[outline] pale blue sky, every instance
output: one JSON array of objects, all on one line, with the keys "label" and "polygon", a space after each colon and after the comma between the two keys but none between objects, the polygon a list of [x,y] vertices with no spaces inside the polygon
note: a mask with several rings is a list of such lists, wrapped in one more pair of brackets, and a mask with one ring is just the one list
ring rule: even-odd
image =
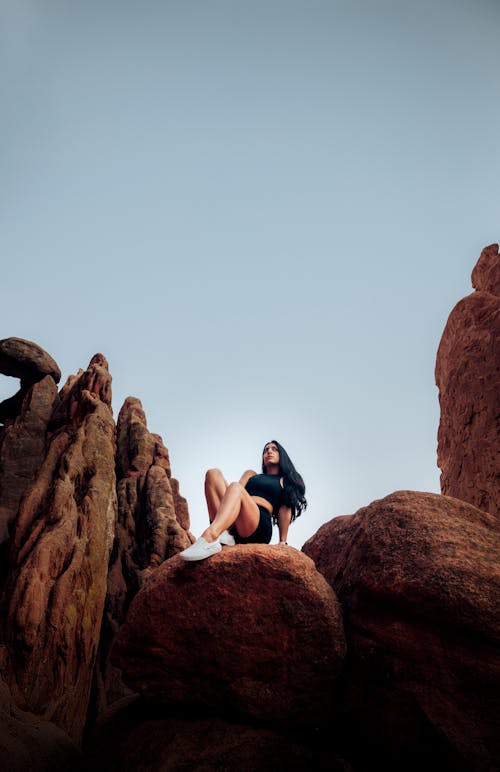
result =
[{"label": "pale blue sky", "polygon": [[[470,273],[483,246],[499,240],[500,2],[493,0],[214,1],[152,2],[0,0],[0,92],[2,106],[0,160],[1,337],[18,336],[36,341],[53,355],[67,378],[100,350],[108,358],[114,381],[114,416],[129,393],[142,399],[150,429],[161,434],[170,451],[173,470],[190,505],[193,532],[198,535],[204,524],[203,480],[206,467],[220,466],[230,480],[258,464],[265,441],[277,438],[287,449],[306,482],[310,507],[291,529],[289,542],[298,547],[330,517],[350,512],[397,489],[440,490],[435,448],[439,411],[434,376],[435,353],[450,309],[471,290]],[[0,376],[0,399],[13,393],[16,383]]]}]

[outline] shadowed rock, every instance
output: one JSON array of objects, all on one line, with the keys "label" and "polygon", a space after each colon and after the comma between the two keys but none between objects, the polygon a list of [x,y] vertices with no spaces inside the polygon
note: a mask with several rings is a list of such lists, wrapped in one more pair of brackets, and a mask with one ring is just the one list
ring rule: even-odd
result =
[{"label": "shadowed rock", "polygon": [[[11,397],[4,400],[0,403],[0,422],[7,425],[19,415],[22,409],[23,401],[29,389],[29,386],[24,386],[15,394]],[[0,433],[2,432],[2,428],[0,425]]]},{"label": "shadowed rock", "polygon": [[37,772],[72,772],[79,767],[81,759],[78,749],[64,731],[52,724],[29,713],[22,711],[14,704],[6,684],[0,678],[0,758],[3,770],[7,772],[26,772],[30,770]]},{"label": "shadowed rock", "polygon": [[122,668],[125,682],[148,699],[166,704],[208,708],[220,713],[241,715],[268,722],[287,722],[291,725],[312,726],[323,722],[333,699],[335,682],[343,663],[345,645],[340,607],[333,592],[308,558],[291,548],[256,545],[242,545],[224,550],[208,560],[189,564],[178,556],[162,564],[132,602],[124,625],[121,629],[113,651],[114,662]]},{"label": "shadowed rock", "polygon": [[374,502],[351,516],[338,517],[323,526],[303,547],[335,590],[343,607],[349,656],[344,679],[344,697],[339,710],[345,723],[345,733],[357,757],[354,763],[378,762],[386,767],[420,769],[430,762],[458,769],[491,769],[498,758],[496,718],[499,714],[500,660],[497,653],[500,634],[498,599],[500,595],[500,543],[497,519],[457,499],[426,493],[401,491]]},{"label": "shadowed rock", "polygon": [[[139,399],[128,397],[119,414],[117,426],[117,481],[118,501],[117,554],[109,573],[114,574],[115,565],[118,569],[126,568],[121,573],[130,584],[134,594],[141,585],[144,571],[147,579],[151,570],[190,544],[187,502],[180,495],[177,481],[172,478],[168,451],[159,435],[150,433],[147,428],[146,418]],[[121,623],[125,611],[121,609],[115,616]]]},{"label": "shadowed rock", "polygon": [[17,417],[21,411],[24,398],[32,385],[50,375],[57,384],[62,376],[57,364],[50,355],[34,342],[14,337],[0,340],[0,373],[9,376],[21,379],[21,389],[13,396],[0,402],[0,422],[7,423]]},{"label": "shadowed rock", "polygon": [[31,341],[20,338],[4,338],[0,343],[0,373],[21,379],[21,387],[18,392],[11,397],[0,402],[0,423],[8,423],[14,420],[21,412],[24,400],[32,385],[40,381],[48,375],[58,384],[61,378],[61,372],[57,364],[50,355],[39,346]]},{"label": "shadowed rock", "polygon": [[47,429],[57,397],[57,388],[52,376],[46,376],[29,388],[25,396],[18,416],[9,426],[2,429],[0,433],[0,545],[9,539],[9,527],[17,514],[20,501],[34,478],[45,456]]},{"label": "shadowed rock", "polygon": [[0,340],[0,373],[18,378],[24,383],[33,383],[41,379],[46,375],[51,375],[57,384],[61,377],[61,372],[56,362],[46,351],[36,344],[30,341],[14,337]]},{"label": "shadowed rock", "polygon": [[459,302],[451,312],[441,339],[437,355],[435,376],[439,392],[441,415],[438,436],[438,465],[441,469],[441,489],[443,493],[467,501],[481,509],[496,515],[500,515],[500,468],[498,460],[498,440],[500,432],[500,262],[497,244],[484,249],[471,276],[476,291]]},{"label": "shadowed rock", "polygon": [[111,382],[105,358],[96,354],[86,371],[70,378],[61,392],[60,401],[53,415],[51,436],[44,461],[21,502],[12,539],[11,564],[7,585],[4,633],[10,657],[10,666],[7,675],[13,698],[20,707],[50,720],[67,731],[76,742],[80,740],[85,720],[106,592],[106,571],[113,539],[116,516],[114,421],[110,410]]},{"label": "shadowed rock", "polygon": [[322,746],[316,733],[287,731],[286,726],[279,729],[246,724],[237,718],[221,718],[216,716],[180,715],[178,710],[172,713],[158,705],[153,706],[139,698],[128,702],[123,700],[111,707],[99,719],[87,748],[85,770],[105,769],[109,772],[140,770],[159,772],[164,770],[234,770],[241,772],[254,772],[258,770],[273,770],[284,772],[302,772],[307,769],[327,772],[352,772],[350,767],[337,758],[330,741],[327,747]]}]

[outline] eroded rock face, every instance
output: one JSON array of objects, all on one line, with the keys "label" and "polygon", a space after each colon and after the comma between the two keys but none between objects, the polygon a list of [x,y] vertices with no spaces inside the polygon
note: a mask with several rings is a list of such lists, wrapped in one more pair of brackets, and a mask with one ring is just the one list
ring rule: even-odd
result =
[{"label": "eroded rock face", "polygon": [[118,537],[127,566],[127,574],[137,574],[137,587],[141,584],[139,576],[144,570],[155,568],[166,559],[176,554],[192,542],[188,534],[189,520],[186,500],[180,496],[177,481],[172,478],[168,452],[160,436],[148,432],[146,419],[141,403],[137,398],[128,397],[119,414],[117,426],[117,485],[119,510]]},{"label": "eroded rock face", "polygon": [[69,379],[62,391],[51,421],[52,431],[43,463],[21,502],[12,539],[9,576],[7,582],[4,634],[10,657],[10,667],[6,672],[13,697],[19,706],[51,721],[66,730],[76,742],[80,740],[85,720],[106,592],[106,571],[113,540],[116,517],[115,462],[115,427],[111,411],[111,382],[105,358],[99,354],[92,359],[87,370]]},{"label": "eroded rock face", "polygon": [[129,396],[121,409],[117,424],[117,472],[118,516],[113,551],[109,567],[108,589],[100,649],[96,688],[98,693],[96,711],[100,711],[110,702],[128,693],[121,680],[119,672],[110,665],[108,655],[117,631],[123,623],[131,600],[151,574],[164,561],[188,546],[193,541],[189,531],[189,515],[186,500],[180,495],[178,481],[172,478],[168,452],[160,436],[149,432],[141,401]]},{"label": "eroded rock face", "polygon": [[53,377],[48,375],[28,389],[23,401],[20,414],[9,426],[2,429],[0,436],[0,544],[7,542],[9,535],[9,527],[17,514],[19,503],[35,476],[45,456],[47,437],[47,430],[57,397],[57,388]]},{"label": "eroded rock face", "polygon": [[438,465],[441,469],[441,493],[470,502],[479,508],[498,516],[500,512],[500,496],[498,454],[500,403],[499,375],[500,365],[500,259],[498,245],[494,244],[484,250],[472,274],[472,280],[476,291],[459,302],[451,312],[439,345],[436,364],[436,381],[439,391],[441,414],[438,436]]},{"label": "eroded rock face", "polygon": [[47,352],[35,343],[15,337],[0,340],[0,373],[20,379],[21,387],[16,394],[0,403],[0,422],[7,423],[15,419],[21,413],[23,401],[30,387],[48,375],[58,384],[62,374],[57,364]]},{"label": "eroded rock face", "polygon": [[498,756],[496,718],[499,713],[500,662],[497,655],[500,632],[498,601],[500,589],[500,543],[497,519],[457,499],[432,494],[401,491],[374,502],[351,516],[338,517],[323,526],[303,547],[335,590],[343,607],[348,649],[341,714],[346,722],[345,735],[358,754],[354,765],[378,758],[380,763],[414,769],[430,762],[449,765],[456,769],[492,769]]},{"label": "eroded rock face", "polygon": [[129,686],[150,700],[176,705],[203,708],[229,714],[234,712],[260,720],[308,726],[323,722],[332,700],[335,682],[343,663],[345,648],[341,611],[335,595],[309,559],[291,548],[263,545],[243,545],[225,549],[205,562],[187,563],[177,556],[162,564],[132,602],[124,625],[120,631],[113,652],[113,658]]}]

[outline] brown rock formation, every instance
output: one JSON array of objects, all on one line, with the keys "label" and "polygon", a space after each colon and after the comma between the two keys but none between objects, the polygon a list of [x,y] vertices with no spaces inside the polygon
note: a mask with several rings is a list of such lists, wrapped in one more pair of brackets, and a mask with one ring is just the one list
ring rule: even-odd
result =
[{"label": "brown rock formation", "polygon": [[498,461],[498,439],[500,435],[500,381],[499,374],[500,352],[500,261],[498,245],[494,244],[484,250],[471,276],[476,291],[459,302],[451,312],[438,349],[435,375],[439,391],[441,417],[438,435],[438,465],[441,469],[441,487],[442,493],[470,502],[479,508],[498,516],[500,512],[500,469]]},{"label": "brown rock formation", "polygon": [[149,432],[141,403],[137,398],[128,397],[119,414],[117,426],[117,483],[119,514],[119,541],[126,546],[127,573],[139,576],[142,571],[156,567],[166,559],[176,554],[192,542],[187,534],[189,519],[186,500],[180,497],[177,481],[172,481],[169,455],[160,436]]},{"label": "brown rock formation", "polygon": [[153,772],[168,770],[232,770],[239,772],[253,772],[257,770],[296,771],[309,769],[317,771],[340,772],[351,769],[340,759],[336,758],[331,746],[326,749],[319,744],[317,733],[311,736],[304,732],[287,732],[284,726],[280,730],[244,724],[241,720],[213,717],[172,715],[165,709],[136,698],[133,702],[120,701],[99,718],[86,754],[85,770],[105,769],[109,772],[122,772],[126,770],[147,770]]},{"label": "brown rock formation", "polygon": [[118,630],[123,623],[130,601],[150,575],[162,562],[188,546],[192,540],[189,531],[189,517],[186,499],[180,496],[178,481],[172,478],[168,452],[160,436],[149,432],[141,401],[129,396],[121,409],[117,424],[117,470],[118,518],[113,551],[109,567],[108,590],[99,657],[96,687],[97,693],[96,711],[100,712],[107,704],[130,692],[124,686],[117,670],[109,665],[109,651]]},{"label": "brown rock formation", "polygon": [[32,383],[42,379],[46,375],[51,375],[57,384],[61,377],[61,372],[57,364],[50,355],[34,342],[14,337],[0,340],[0,373],[18,378],[23,382]]},{"label": "brown rock formation", "polygon": [[441,764],[456,769],[492,770],[498,757],[496,720],[499,714],[500,660],[497,653],[500,634],[498,599],[500,595],[500,543],[497,519],[457,499],[432,494],[399,491],[358,511],[355,515],[336,518],[323,526],[303,547],[338,594],[344,613],[348,653],[340,712],[345,722],[345,734],[355,752],[355,764],[420,770],[431,762],[437,769]]},{"label": "brown rock formation", "polygon": [[33,480],[45,456],[47,429],[57,397],[57,387],[52,377],[48,375],[28,389],[22,403],[20,415],[9,425],[0,430],[0,545],[9,539],[9,527],[17,514],[20,500]]},{"label": "brown rock formation", "polygon": [[14,396],[0,403],[0,423],[17,417],[20,411],[23,400],[30,386],[49,375],[58,383],[61,377],[61,373],[57,364],[50,355],[35,343],[19,338],[11,337],[0,341],[0,373],[9,376],[19,378],[21,382],[21,388]]},{"label": "brown rock formation", "polygon": [[4,634],[10,657],[10,668],[6,673],[13,697],[20,707],[50,720],[67,731],[74,740],[79,741],[84,725],[106,591],[106,569],[112,544],[116,515],[114,423],[111,412],[111,382],[105,358],[97,354],[91,361],[87,370],[69,379],[62,391],[60,402],[52,417],[51,434],[45,458],[36,477],[21,501],[12,539],[11,563],[6,592],[6,615]]},{"label": "brown rock formation", "polygon": [[226,715],[233,712],[259,720],[309,726],[322,722],[331,703],[335,682],[343,662],[345,644],[340,607],[331,589],[306,557],[293,549],[266,545],[244,545],[225,549],[207,561],[190,564],[177,557],[163,563],[132,602],[125,622],[116,641],[113,656],[127,683],[150,700],[176,705],[207,708]]}]

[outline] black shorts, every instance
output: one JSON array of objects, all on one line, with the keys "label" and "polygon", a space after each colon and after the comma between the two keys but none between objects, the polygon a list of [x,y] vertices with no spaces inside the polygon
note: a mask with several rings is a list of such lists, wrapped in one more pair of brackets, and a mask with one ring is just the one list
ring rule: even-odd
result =
[{"label": "black shorts", "polygon": [[238,534],[235,525],[231,530],[236,542],[240,544],[245,544],[256,543],[267,544],[271,541],[272,535],[272,523],[271,516],[265,507],[258,505],[260,516],[259,524],[254,532],[249,537],[243,537]]}]

